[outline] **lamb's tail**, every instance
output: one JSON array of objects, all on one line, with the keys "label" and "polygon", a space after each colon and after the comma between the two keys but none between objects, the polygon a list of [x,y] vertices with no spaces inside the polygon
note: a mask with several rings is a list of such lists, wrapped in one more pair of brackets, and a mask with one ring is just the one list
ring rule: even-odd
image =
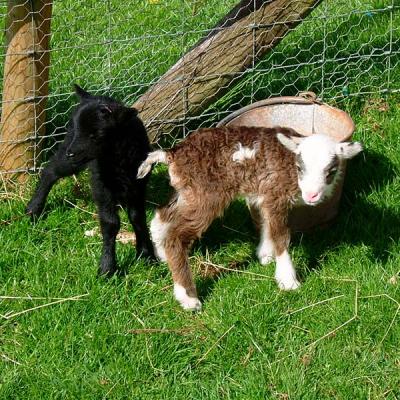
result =
[{"label": "lamb's tail", "polygon": [[159,162],[166,164],[168,163],[167,156],[167,152],[163,150],[158,150],[148,154],[147,158],[143,161],[138,170],[137,177],[139,179],[141,179],[145,177],[151,170],[153,164]]}]

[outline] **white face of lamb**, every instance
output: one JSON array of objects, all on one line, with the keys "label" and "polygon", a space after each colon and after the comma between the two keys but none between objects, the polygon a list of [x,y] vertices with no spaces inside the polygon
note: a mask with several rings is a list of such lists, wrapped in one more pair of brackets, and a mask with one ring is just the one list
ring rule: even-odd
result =
[{"label": "white face of lamb", "polygon": [[341,173],[341,160],[350,159],[362,151],[362,145],[357,142],[350,142],[338,143],[328,136],[320,134],[316,134],[305,138],[288,137],[278,133],[277,138],[286,148],[296,154],[296,166],[298,173],[298,182],[304,204],[315,205],[319,204],[331,196]]},{"label": "white face of lamb", "polygon": [[310,137],[308,140],[304,140],[298,147],[298,153],[296,158],[298,171],[298,181],[302,196],[303,201],[309,205],[316,205],[320,203],[331,195],[338,179],[339,171],[339,159],[336,153],[336,143],[326,136],[318,135]]}]

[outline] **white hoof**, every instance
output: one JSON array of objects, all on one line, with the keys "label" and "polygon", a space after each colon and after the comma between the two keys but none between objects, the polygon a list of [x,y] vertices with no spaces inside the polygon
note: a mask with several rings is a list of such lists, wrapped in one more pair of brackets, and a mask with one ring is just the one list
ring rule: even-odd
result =
[{"label": "white hoof", "polygon": [[263,265],[265,265],[269,264],[274,261],[274,256],[271,254],[259,254],[258,256],[259,262]]},{"label": "white hoof", "polygon": [[201,302],[200,301],[197,297],[191,297],[187,295],[186,290],[183,286],[180,285],[175,283],[174,286],[174,295],[178,302],[179,302],[183,309],[191,311],[200,311],[202,306]]},{"label": "white hoof", "polygon": [[193,311],[200,311],[202,307],[202,305],[199,299],[198,298],[194,298],[188,297],[188,299],[186,301],[180,302],[181,305],[184,310]]},{"label": "white hoof", "polygon": [[298,288],[300,284],[296,277],[296,272],[293,264],[289,254],[286,249],[282,254],[276,257],[276,267],[275,278],[280,289],[283,290],[294,290]]},{"label": "white hoof", "polygon": [[300,286],[300,282],[294,277],[289,277],[291,278],[286,277],[282,278],[276,277],[276,279],[278,286],[281,290],[289,291],[290,290],[295,290]]}]

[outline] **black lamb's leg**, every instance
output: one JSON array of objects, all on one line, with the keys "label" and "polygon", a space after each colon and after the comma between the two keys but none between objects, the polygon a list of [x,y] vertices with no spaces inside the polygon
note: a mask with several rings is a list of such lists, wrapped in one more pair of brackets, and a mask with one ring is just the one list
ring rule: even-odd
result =
[{"label": "black lamb's leg", "polygon": [[116,205],[112,207],[104,207],[100,206],[98,210],[103,241],[103,245],[99,268],[99,275],[112,276],[117,271],[116,254],[116,237],[119,231],[120,225],[120,221]]},{"label": "black lamb's leg", "polygon": [[102,252],[99,267],[99,275],[112,276],[117,271],[116,252],[116,237],[120,228],[120,219],[118,213],[117,205],[113,198],[111,191],[105,187],[98,174],[92,171],[92,185],[93,197],[97,207],[103,243]]},{"label": "black lamb's leg", "polygon": [[136,237],[136,257],[144,256],[153,259],[155,259],[154,251],[153,247],[146,222],[145,206],[145,202],[144,193],[139,195],[133,199],[131,199],[127,207],[128,217],[134,229]]},{"label": "black lamb's leg", "polygon": [[41,173],[40,180],[33,196],[27,205],[25,212],[33,217],[39,216],[43,210],[48,194],[53,186],[60,178],[77,174],[85,168],[86,164],[74,164],[66,157],[64,151],[58,151],[53,157]]}]

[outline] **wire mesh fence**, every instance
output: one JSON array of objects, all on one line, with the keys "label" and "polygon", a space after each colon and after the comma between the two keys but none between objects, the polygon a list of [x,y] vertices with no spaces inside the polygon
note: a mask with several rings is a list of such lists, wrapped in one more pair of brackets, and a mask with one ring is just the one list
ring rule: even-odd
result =
[{"label": "wire mesh fence", "polygon": [[[63,138],[69,116],[76,100],[72,92],[72,84],[76,83],[97,94],[109,94],[130,105],[137,104],[145,122],[153,130],[152,137],[155,145],[171,145],[196,128],[214,125],[229,113],[253,102],[273,96],[294,95],[301,91],[311,90],[326,102],[346,107],[361,98],[400,92],[400,4],[394,0],[339,0],[309,1],[313,9],[306,17],[298,13],[286,14],[288,6],[297,11],[307,0],[248,0],[245,6],[262,9],[262,5],[276,3],[273,20],[268,20],[264,14],[250,13],[240,26],[226,24],[212,31],[214,38],[222,38],[221,46],[207,46],[202,42],[194,70],[192,60],[186,57],[210,32],[225,15],[237,5],[238,0],[107,0],[100,2],[91,0],[0,1],[0,15],[6,26],[6,43],[1,47],[0,66],[2,73],[2,121],[0,144],[4,157],[21,158],[20,163],[0,164],[3,173],[36,172]],[[155,85],[165,89],[172,80],[178,82],[177,88],[165,92],[166,102],[140,102]],[[19,21],[26,23],[23,47],[9,46]],[[10,81],[8,65],[13,56],[21,58],[12,67],[19,70],[21,76]],[[6,133],[7,116],[17,109],[19,117],[14,120],[12,134]],[[241,68],[227,68],[228,60],[242,59]],[[179,76],[167,75],[172,67],[184,63]],[[29,11],[21,18],[16,9],[23,6]],[[234,41],[227,40],[224,31],[234,32]],[[239,20],[240,8],[230,18]],[[217,84],[217,89],[210,95],[209,86]],[[182,105],[178,113],[172,113],[178,103]],[[147,118],[146,107],[155,112]],[[209,65],[205,63],[204,48],[207,52]],[[15,90],[10,96],[11,85]]]}]

